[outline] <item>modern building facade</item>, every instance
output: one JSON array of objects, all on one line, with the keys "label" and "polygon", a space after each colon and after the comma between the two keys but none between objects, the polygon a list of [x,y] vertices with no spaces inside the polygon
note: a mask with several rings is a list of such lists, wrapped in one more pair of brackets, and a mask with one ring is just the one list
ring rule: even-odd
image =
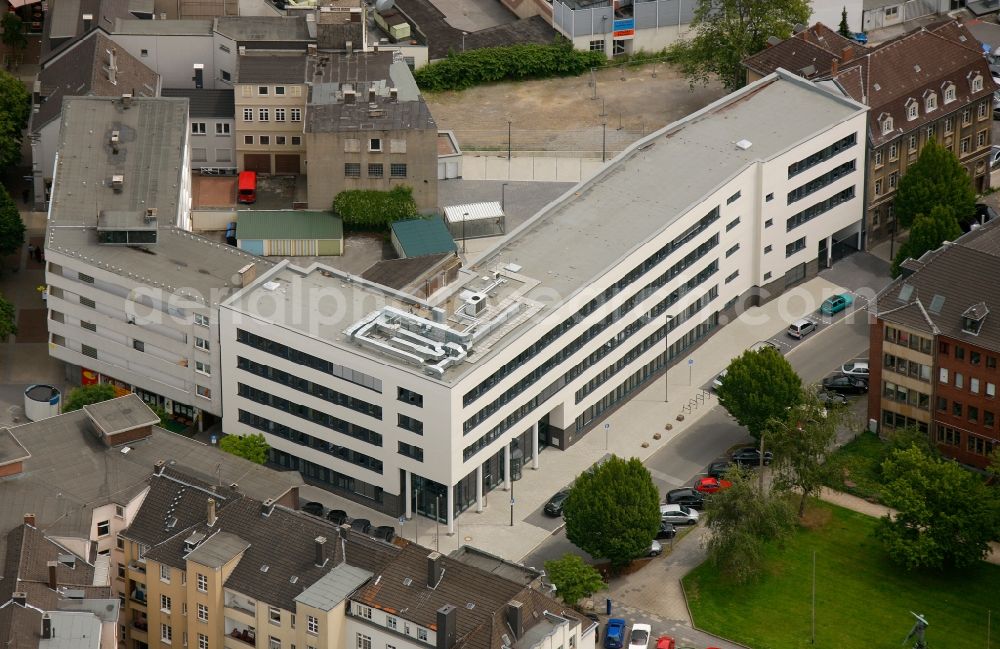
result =
[{"label": "modern building facade", "polygon": [[712,332],[739,303],[764,301],[831,263],[838,241],[859,242],[866,108],[862,105],[782,70],[636,143],[594,178],[568,192],[425,297],[390,289],[316,263],[302,268],[283,261],[224,302],[220,311],[226,406],[223,424],[228,433],[263,432],[272,448],[272,460],[371,507],[396,515],[428,515],[453,526],[455,516],[468,508],[483,509],[485,492],[518,478],[529,462],[537,468],[542,447],[566,448]]},{"label": "modern building facade", "polygon": [[875,420],[883,433],[907,427],[927,433],[944,455],[980,469],[988,466],[991,453],[1000,446],[998,423],[997,385],[1000,381],[997,360],[1000,355],[1000,332],[989,312],[1000,309],[1000,295],[992,282],[981,281],[1000,271],[1000,229],[994,221],[918,259],[905,261],[903,274],[879,295],[871,337],[871,390],[869,394],[869,419]]}]

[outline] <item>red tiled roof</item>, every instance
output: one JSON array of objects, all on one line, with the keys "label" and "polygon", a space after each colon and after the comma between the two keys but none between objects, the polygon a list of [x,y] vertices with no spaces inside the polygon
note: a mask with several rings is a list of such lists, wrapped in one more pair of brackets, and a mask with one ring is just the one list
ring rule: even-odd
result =
[{"label": "red tiled roof", "polygon": [[809,78],[828,76],[836,63],[844,60],[846,51],[848,59],[865,55],[867,49],[819,22],[803,31],[744,60],[743,64],[748,69],[763,76],[772,73],[780,67],[798,74],[811,65],[815,71],[805,76]]}]

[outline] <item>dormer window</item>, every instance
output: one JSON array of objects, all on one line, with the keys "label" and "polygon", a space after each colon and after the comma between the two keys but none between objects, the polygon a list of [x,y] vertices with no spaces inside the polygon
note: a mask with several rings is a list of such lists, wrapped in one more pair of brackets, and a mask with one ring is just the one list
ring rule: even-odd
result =
[{"label": "dormer window", "polygon": [[937,106],[937,98],[936,94],[932,91],[928,91],[924,98],[925,112],[930,112],[936,110]]},{"label": "dormer window", "polygon": [[983,79],[982,75],[977,73],[973,73],[973,76],[970,77],[970,83],[971,89],[973,93],[977,92],[982,91],[983,87]]},{"label": "dormer window", "polygon": [[906,104],[907,116],[907,120],[911,121],[917,119],[919,113],[918,108],[917,101],[911,98]]},{"label": "dormer window", "polygon": [[952,83],[947,83],[944,89],[944,101],[946,104],[955,101],[956,97],[956,86]]},{"label": "dormer window", "polygon": [[881,124],[881,131],[883,135],[888,134],[892,132],[894,127],[893,123],[893,119],[890,115],[883,114],[880,120]]},{"label": "dormer window", "polygon": [[973,335],[979,335],[983,323],[989,311],[984,302],[980,302],[968,308],[962,315],[962,328],[963,332]]}]

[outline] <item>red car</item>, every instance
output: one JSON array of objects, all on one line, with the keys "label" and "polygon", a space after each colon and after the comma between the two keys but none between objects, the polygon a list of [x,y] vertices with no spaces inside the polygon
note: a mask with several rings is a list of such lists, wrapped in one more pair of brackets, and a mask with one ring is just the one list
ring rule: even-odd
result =
[{"label": "red car", "polygon": [[673,638],[669,636],[660,636],[657,641],[656,645],[656,649],[675,649],[675,642]]},{"label": "red car", "polygon": [[713,477],[703,477],[698,480],[694,487],[695,490],[702,493],[712,494],[728,488],[733,485],[730,481]]}]

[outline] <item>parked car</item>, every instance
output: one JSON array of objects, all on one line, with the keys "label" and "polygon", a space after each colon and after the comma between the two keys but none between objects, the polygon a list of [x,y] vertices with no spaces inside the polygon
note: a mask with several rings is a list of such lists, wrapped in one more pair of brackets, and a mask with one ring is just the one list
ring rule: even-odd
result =
[{"label": "parked car", "polygon": [[728,460],[720,460],[711,463],[706,472],[709,477],[722,478],[732,465],[732,463]]},{"label": "parked car", "polygon": [[697,524],[699,517],[699,513],[694,509],[684,505],[665,504],[660,506],[661,517],[661,521],[676,524],[692,525]]},{"label": "parked car", "polygon": [[693,488],[686,487],[671,490],[666,493],[665,500],[665,504],[680,504],[699,509],[703,508],[705,499],[704,495]]},{"label": "parked car", "polygon": [[869,376],[869,363],[866,361],[853,361],[848,363],[843,364],[840,369],[840,373],[849,376],[853,376],[865,379],[867,380]]},{"label": "parked car", "polygon": [[832,315],[844,310],[853,303],[854,297],[849,294],[845,293],[832,296],[824,301],[820,308],[820,312],[825,315]]},{"label": "parked car", "polygon": [[667,522],[661,520],[660,525],[655,538],[658,539],[673,539],[676,535],[677,531],[675,526],[671,523]]},{"label": "parked car", "polygon": [[372,525],[369,519],[357,518],[352,520],[350,524],[351,528],[361,533],[366,534],[370,533],[372,529]]},{"label": "parked car", "polygon": [[760,351],[768,348],[773,349],[780,352],[779,346],[770,341],[766,340],[764,341],[759,341],[755,343],[749,347],[749,351]]},{"label": "parked car", "polygon": [[337,525],[342,525],[349,522],[350,520],[347,514],[344,510],[330,510],[326,516],[327,519]]},{"label": "parked car", "polygon": [[[992,145],[989,159],[991,168],[994,168],[1000,165],[1000,145]],[[995,108],[994,109],[996,112],[997,104],[995,100],[994,104]]]},{"label": "parked car", "polygon": [[[756,467],[760,465],[761,461],[760,449],[754,447],[744,447],[734,452],[731,457],[733,463],[742,466]],[[765,451],[762,463],[766,466],[770,464],[773,458],[773,454],[769,451]]]},{"label": "parked car", "polygon": [[862,32],[854,32],[850,38],[856,42],[861,45],[868,45],[868,37],[866,33]]},{"label": "parked car", "polygon": [[647,556],[652,557],[659,556],[662,552],[662,546],[658,540],[654,539],[651,542],[650,548]]},{"label": "parked car", "polygon": [[304,504],[301,508],[301,510],[312,515],[317,516],[323,516],[324,512],[324,507],[322,503],[313,501],[311,501]]},{"label": "parked car", "polygon": [[732,486],[732,482],[726,480],[708,476],[699,479],[696,483],[694,488],[697,492],[705,494],[712,494],[727,489]]},{"label": "parked car", "polygon": [[380,539],[388,543],[392,543],[395,537],[395,529],[391,526],[377,526],[370,534],[375,538]]},{"label": "parked car", "polygon": [[604,645],[605,649],[622,649],[625,639],[625,632],[626,624],[624,619],[618,618],[610,618],[606,625]]},{"label": "parked car", "polygon": [[655,649],[675,649],[675,641],[673,637],[664,635],[658,638],[656,644]]},{"label": "parked car", "polygon": [[823,390],[837,392],[843,394],[863,394],[868,392],[869,387],[867,381],[858,377],[843,375],[829,376],[822,381]]},{"label": "parked car", "polygon": [[569,489],[563,489],[556,493],[545,505],[543,510],[545,514],[554,517],[562,517],[564,504],[569,494]]},{"label": "parked car", "polygon": [[838,406],[845,406],[848,402],[846,397],[835,392],[821,391],[817,394],[817,398],[821,404],[828,408]]},{"label": "parked car", "polygon": [[630,636],[629,649],[648,649],[650,639],[651,629],[649,624],[633,624]]},{"label": "parked car", "polygon": [[816,323],[810,320],[802,318],[792,323],[787,330],[789,336],[798,339],[804,338],[808,334],[816,329]]}]

